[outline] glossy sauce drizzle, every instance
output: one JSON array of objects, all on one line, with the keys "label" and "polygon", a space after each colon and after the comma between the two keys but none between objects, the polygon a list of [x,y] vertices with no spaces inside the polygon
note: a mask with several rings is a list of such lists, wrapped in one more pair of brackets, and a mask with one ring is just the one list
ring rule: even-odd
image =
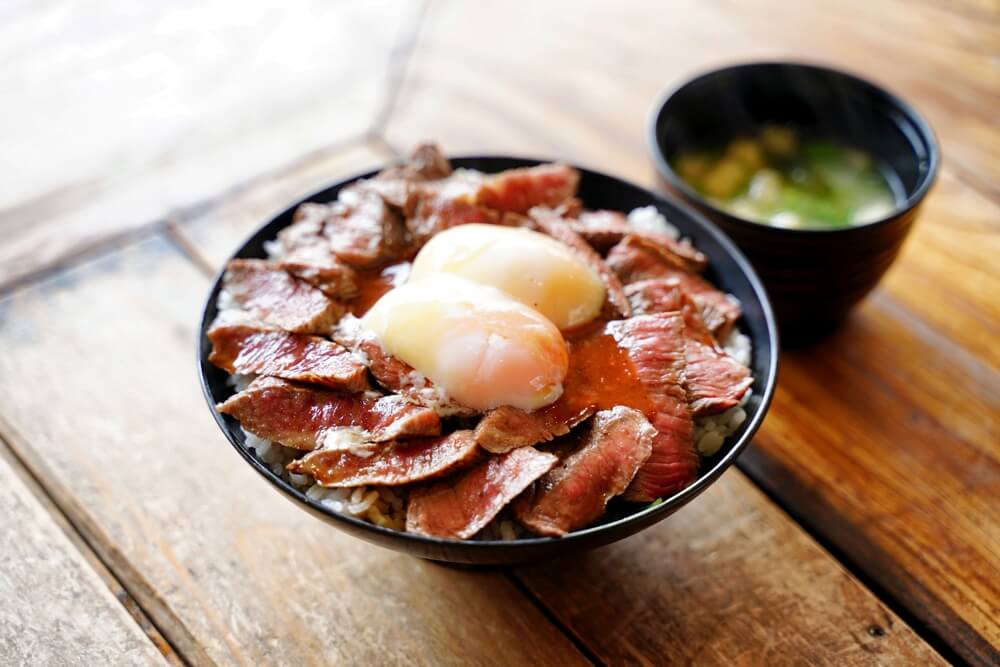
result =
[{"label": "glossy sauce drizzle", "polygon": [[604,322],[599,321],[578,329],[564,332],[570,352],[568,373],[564,382],[564,390],[560,399],[540,411],[561,422],[575,422],[590,411],[608,409],[620,405],[635,408],[648,416],[654,413],[655,409],[639,379],[628,352],[620,347],[612,336],[605,332]]},{"label": "glossy sauce drizzle", "polygon": [[411,266],[410,262],[403,262],[396,264],[390,265],[380,270],[372,271],[357,271],[357,278],[358,295],[347,303],[349,311],[356,316],[361,317],[386,293],[395,287],[406,282]]}]

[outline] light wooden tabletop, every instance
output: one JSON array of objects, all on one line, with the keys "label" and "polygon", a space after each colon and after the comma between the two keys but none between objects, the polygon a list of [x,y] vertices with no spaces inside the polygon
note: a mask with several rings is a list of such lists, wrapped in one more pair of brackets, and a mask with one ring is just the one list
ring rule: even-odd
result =
[{"label": "light wooden tabletop", "polygon": [[[0,664],[869,664],[1000,663],[1000,7],[996,0],[841,2],[412,2],[76,3],[52,1],[7,3],[0,16],[0,428]],[[574,161],[654,187],[644,140],[644,119],[657,92],[713,65],[763,58],[798,58],[847,68],[899,92],[929,118],[944,148],[941,176],[898,262],[840,332],[809,350],[784,353],[777,398],[761,431],[736,468],[676,516],[628,540],[571,558],[516,568],[463,569],[422,561],[364,544],[320,523],[279,497],[235,455],[213,423],[198,389],[193,353],[200,307],[214,272],[247,234],[280,208],[331,181],[388,162],[423,138],[437,139],[449,151],[524,154]]]}]

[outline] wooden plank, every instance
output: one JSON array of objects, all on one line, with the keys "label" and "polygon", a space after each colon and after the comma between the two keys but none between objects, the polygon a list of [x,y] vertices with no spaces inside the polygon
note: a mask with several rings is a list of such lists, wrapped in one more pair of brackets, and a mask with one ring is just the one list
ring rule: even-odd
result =
[{"label": "wooden plank", "polygon": [[172,228],[183,241],[207,266],[218,268],[233,254],[242,241],[273,216],[294,202],[343,178],[380,167],[393,159],[393,155],[381,145],[370,141],[358,141],[319,152],[255,183],[204,211],[202,214]]},{"label": "wooden plank", "polygon": [[153,238],[0,301],[0,340],[6,351],[0,360],[0,430],[66,513],[184,657],[194,664],[247,664],[448,664],[497,662],[500,648],[509,663],[573,664],[586,661],[502,573],[450,568],[367,546],[310,517],[273,493],[233,452],[215,426],[199,393],[193,357],[199,306],[209,281],[162,238]]},{"label": "wooden plank", "polygon": [[[927,115],[946,148],[945,155],[982,189],[1000,200],[1000,131],[993,116],[1000,103],[1000,74],[992,61],[1000,45],[1000,28],[995,11],[978,10],[967,3],[924,4],[916,11],[908,1],[785,4],[777,1],[744,5],[726,2],[618,3],[523,3],[517,6],[439,1],[433,4],[387,134],[396,145],[407,145],[416,136],[448,136],[459,150],[541,151],[600,164],[633,165],[646,174],[645,119],[658,93],[703,70],[740,61],[767,59],[796,59],[823,63],[857,72],[903,95]],[[506,38],[485,44],[469,25],[494,25]],[[452,125],[460,117],[462,128]]]},{"label": "wooden plank", "polygon": [[795,664],[945,664],[921,640],[776,508],[738,472],[730,472],[689,507],[641,535],[594,552],[519,569],[517,574],[542,602],[606,664],[788,665]]},{"label": "wooden plank", "polygon": [[26,664],[64,665],[119,664],[168,664],[6,462],[0,457],[0,596],[5,602],[0,608],[0,663],[7,665]]},{"label": "wooden plank", "polygon": [[[1000,274],[994,260],[1000,253],[1000,211],[981,182],[960,181],[973,169],[995,183],[998,130],[988,115],[997,105],[997,76],[986,55],[998,36],[988,10],[967,3],[905,11],[893,2],[753,9],[700,3],[607,6],[575,5],[572,12],[554,2],[513,10],[442,2],[434,4],[386,136],[400,150],[427,136],[439,138],[449,150],[539,154],[574,160],[651,186],[656,180],[644,146],[644,117],[659,88],[715,64],[764,57],[807,57],[845,66],[883,81],[908,97],[929,115],[945,144],[946,168],[899,260],[880,288],[836,341],[787,359],[778,399],[757,446],[747,456],[748,470],[788,507],[808,507],[800,515],[867,575],[899,598],[915,616],[967,661],[990,663],[1000,642],[996,622],[1000,593],[990,579],[999,579],[995,511],[998,504],[998,354]],[[493,25],[503,34],[516,34],[520,48],[472,48],[460,25]],[[894,498],[892,518],[875,499]],[[837,429],[819,416],[837,414]],[[879,17],[881,11],[900,16],[899,21]],[[892,35],[882,38],[886,24],[893,25]],[[865,26],[848,29],[859,16]],[[949,94],[942,93],[940,81],[948,81]]]},{"label": "wooden plank", "polygon": [[1000,498],[1000,374],[952,344],[889,296],[879,295],[863,305],[843,330],[809,351],[783,354],[781,383],[765,427],[741,463],[755,478],[785,503],[793,513],[848,555],[863,571],[944,639],[963,658],[982,665],[995,664],[1000,646],[1000,524],[996,521]]},{"label": "wooden plank", "polygon": [[[704,608],[714,608],[719,627],[746,622],[755,631],[742,650],[753,652],[768,643],[801,659],[861,659],[867,650],[875,650],[891,659],[934,659],[932,652],[902,624],[749,486],[740,473],[732,473],[720,482],[720,489],[681,513],[688,519],[674,519],[649,534],[613,548],[613,553],[629,552],[637,563],[646,558],[652,565],[646,568],[630,567],[628,578],[605,573],[594,581],[563,563],[521,571],[524,582],[595,654],[613,664],[639,656],[651,660],[662,658],[721,662],[738,657],[731,644],[739,634],[722,633],[716,646],[703,646],[695,653],[676,635],[660,635],[664,625],[649,622],[638,632],[661,637],[644,644],[640,637],[614,632],[602,638],[566,608],[576,604],[570,591],[576,591],[579,599],[607,600],[597,586],[623,586],[621,598],[615,598],[606,609],[592,610],[593,629],[610,621],[627,602],[624,592],[642,589],[644,603],[654,608],[673,606],[677,616],[705,617]],[[301,190],[296,184],[308,174],[304,171],[244,191],[227,203],[223,212],[206,212],[204,221],[192,222],[179,230],[216,265],[232,252],[234,245],[263,221],[263,212],[281,208]],[[711,548],[742,555],[745,547],[729,524],[730,519],[761,535],[754,547],[757,556],[741,570],[721,576],[717,587],[706,591],[704,597],[688,606],[677,604],[675,592],[658,584],[673,569],[673,577],[688,585],[704,576],[695,564],[697,553],[664,562],[659,549],[666,533],[679,544],[712,544]],[[823,601],[822,609],[803,607],[793,620],[777,616],[742,621],[750,608],[732,604],[730,597],[752,589],[779,607],[799,604],[799,598]],[[808,590],[812,583],[807,576],[786,585],[784,571],[795,568],[803,558],[814,564],[809,574],[839,593],[830,600]],[[629,654],[610,644],[620,639],[633,645]],[[584,555],[584,563],[602,560],[604,556]],[[785,637],[786,643],[770,641],[768,633]],[[868,637],[867,630],[877,624],[879,637]],[[332,164],[317,170],[327,174],[339,167]],[[813,636],[819,633],[825,641],[814,646]],[[564,571],[546,584],[547,578],[559,569]],[[743,516],[749,506],[751,517]],[[556,591],[565,589],[566,597]]]},{"label": "wooden plank", "polygon": [[98,576],[110,593],[121,605],[169,664],[175,667],[182,667],[183,663],[174,650],[131,595],[123,587],[106,565],[90,547],[83,538],[37,481],[16,457],[7,444],[0,438],[0,461],[11,469],[21,483],[33,496],[42,510],[55,524],[92,570]]},{"label": "wooden plank", "polygon": [[59,1],[21,3],[5,6],[0,24],[0,89],[5,90],[0,139],[0,172],[18,175],[0,182],[0,232],[6,240],[0,252],[0,286],[93,247],[102,240],[178,214],[250,178],[279,167],[317,149],[363,134],[379,115],[394,47],[404,39],[416,20],[417,2],[330,3],[318,0],[281,6],[262,0],[241,3],[237,9],[227,2],[144,5],[115,0],[86,8]]},{"label": "wooden plank", "polygon": [[1000,256],[1000,207],[960,180],[947,168],[942,173],[905,245],[900,257],[881,283],[882,288],[936,329],[996,369],[1000,369],[1000,350],[996,344],[1000,334],[1000,311],[997,300],[1000,289],[1000,273],[995,260]]}]

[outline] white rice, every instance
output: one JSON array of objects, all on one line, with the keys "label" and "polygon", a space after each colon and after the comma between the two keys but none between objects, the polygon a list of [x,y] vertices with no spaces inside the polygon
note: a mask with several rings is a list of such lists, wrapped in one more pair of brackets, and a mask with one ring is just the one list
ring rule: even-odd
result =
[{"label": "white rice", "polygon": [[675,240],[679,238],[679,230],[667,220],[665,216],[653,205],[637,208],[629,212],[627,219],[628,223],[638,230],[642,232],[659,234],[667,236]]},{"label": "white rice", "polygon": [[352,488],[326,488],[316,484],[311,476],[291,473],[287,469],[288,464],[303,453],[259,437],[243,429],[246,447],[270,468],[272,472],[305,493],[307,497],[327,507],[333,511],[365,520],[378,525],[398,530],[405,530],[405,518],[406,490],[387,487],[363,486]]},{"label": "white rice", "polygon": [[[745,394],[738,405],[722,413],[699,418],[695,420],[694,440],[696,449],[701,456],[711,456],[718,452],[727,438],[737,431],[746,419],[747,415],[744,407],[752,394],[752,388]],[[723,349],[741,365],[750,366],[752,352],[750,338],[735,327],[723,344]]]},{"label": "white rice", "polygon": [[[367,486],[352,488],[327,488],[319,485],[308,475],[290,473],[286,466],[303,452],[259,437],[243,429],[246,447],[271,469],[273,473],[303,492],[308,497],[335,512],[358,518],[393,530],[405,530],[406,518],[407,492],[405,488]],[[696,450],[704,457],[717,453],[727,438],[737,431],[747,417],[744,407],[751,394],[749,390],[739,405],[721,414],[700,418],[695,421],[694,436]],[[514,519],[509,510],[504,510],[475,536],[475,540],[506,541],[532,537]],[[653,205],[635,209],[628,214],[628,222],[640,230],[678,238],[680,233]],[[450,398],[427,387],[426,378],[415,371],[409,379],[412,387],[422,393],[420,402],[436,407],[443,416],[449,415]],[[751,340],[736,328],[723,343],[724,350],[742,365],[749,366],[752,357]],[[221,290],[217,302],[220,322],[237,322],[253,319],[226,290]],[[362,455],[352,439],[336,436],[323,443],[324,447],[345,448]],[[254,375],[236,375],[229,376],[227,382],[237,392],[243,391],[254,380]],[[265,242],[265,250],[271,259],[280,259],[282,250],[279,242]],[[361,323],[351,315],[346,315],[337,326],[356,327]],[[356,348],[353,353],[363,358],[363,354]],[[367,366],[371,361],[363,359]]]}]

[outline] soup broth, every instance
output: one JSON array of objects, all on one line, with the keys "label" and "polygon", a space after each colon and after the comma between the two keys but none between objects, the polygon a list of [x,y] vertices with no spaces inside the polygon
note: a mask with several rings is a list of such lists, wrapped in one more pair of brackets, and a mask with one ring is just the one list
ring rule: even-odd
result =
[{"label": "soup broth", "polygon": [[672,160],[672,167],[685,181],[718,207],[742,218],[778,227],[809,229],[844,227],[869,223],[886,217],[895,210],[899,201],[894,175],[881,168],[867,152],[830,140],[800,137],[796,129],[768,124],[754,137],[735,138],[721,149],[682,152]]}]

